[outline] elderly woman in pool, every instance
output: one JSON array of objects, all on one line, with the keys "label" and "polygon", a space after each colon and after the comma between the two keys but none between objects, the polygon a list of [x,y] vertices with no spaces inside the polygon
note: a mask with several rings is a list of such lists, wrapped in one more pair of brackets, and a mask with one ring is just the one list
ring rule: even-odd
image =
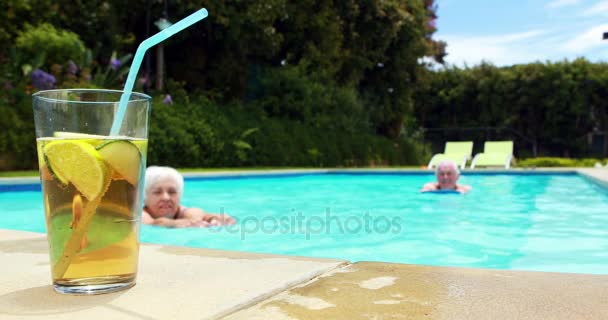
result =
[{"label": "elderly woman in pool", "polygon": [[230,216],[223,214],[209,214],[198,208],[187,208],[180,205],[180,202],[183,191],[184,181],[182,175],[174,169],[169,167],[162,167],[152,166],[146,169],[144,207],[142,215],[142,223],[175,228],[192,227],[201,227],[216,226],[234,224],[235,220]]},{"label": "elderly woman in pool", "polygon": [[457,182],[459,178],[460,174],[456,163],[450,160],[444,160],[439,163],[436,168],[436,176],[437,182],[431,182],[427,183],[422,187],[421,192],[439,191],[443,191],[448,190],[459,192],[462,194],[466,193],[471,190],[471,186],[458,184]]}]

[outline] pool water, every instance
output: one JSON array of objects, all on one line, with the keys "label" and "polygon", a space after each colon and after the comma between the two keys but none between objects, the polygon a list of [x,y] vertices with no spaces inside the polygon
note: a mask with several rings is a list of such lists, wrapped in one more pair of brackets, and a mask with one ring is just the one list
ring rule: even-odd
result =
[{"label": "pool water", "polygon": [[[434,177],[429,174],[310,174],[267,177],[187,179],[183,203],[190,206],[198,206],[209,212],[225,212],[235,217],[239,223],[232,227],[193,229],[169,229],[151,226],[142,226],[141,237],[142,242],[231,250],[344,259],[352,261],[378,261],[447,266],[608,274],[608,191],[576,174],[468,174],[461,176],[461,183],[472,185],[474,189],[466,195],[418,193],[419,188]],[[0,193],[0,228],[40,232],[46,232],[40,191],[10,191]]]}]

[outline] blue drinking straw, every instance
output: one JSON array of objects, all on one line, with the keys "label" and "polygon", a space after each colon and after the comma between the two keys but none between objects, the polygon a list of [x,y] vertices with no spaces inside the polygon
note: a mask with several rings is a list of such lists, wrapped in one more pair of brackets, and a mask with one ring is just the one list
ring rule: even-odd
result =
[{"label": "blue drinking straw", "polygon": [[119,106],[114,118],[110,134],[112,136],[118,136],[124,117],[129,99],[131,95],[135,80],[146,51],[159,43],[208,16],[207,10],[203,8],[190,15],[176,23],[145,40],[139,45],[129,71],[127,79],[119,102]]}]

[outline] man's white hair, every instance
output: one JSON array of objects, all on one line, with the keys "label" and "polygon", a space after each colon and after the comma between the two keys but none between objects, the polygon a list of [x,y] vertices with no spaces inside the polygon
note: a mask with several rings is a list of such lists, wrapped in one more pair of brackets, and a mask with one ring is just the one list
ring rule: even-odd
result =
[{"label": "man's white hair", "polygon": [[177,191],[180,198],[183,193],[184,183],[184,179],[182,175],[176,170],[174,168],[162,166],[151,166],[146,169],[145,180],[145,185],[144,189],[146,193],[157,183],[162,180],[169,178],[175,182],[177,186]]},{"label": "man's white hair", "polygon": [[460,171],[457,164],[452,160],[446,160],[448,159],[440,161],[436,166],[436,170],[435,171],[436,175],[439,171],[439,168],[442,167],[448,167],[453,168],[456,173],[460,175]]}]

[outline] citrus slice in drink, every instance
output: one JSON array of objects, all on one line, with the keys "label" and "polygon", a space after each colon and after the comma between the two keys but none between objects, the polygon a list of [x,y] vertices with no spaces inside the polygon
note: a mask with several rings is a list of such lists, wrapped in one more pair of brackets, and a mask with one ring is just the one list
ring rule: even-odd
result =
[{"label": "citrus slice in drink", "polygon": [[108,136],[89,134],[73,132],[57,131],[53,133],[54,138],[71,139],[108,139]]},{"label": "citrus slice in drink", "polygon": [[138,147],[128,140],[112,140],[101,144],[96,148],[103,159],[120,177],[135,186],[136,186],[139,179],[141,167],[141,154]]},{"label": "citrus slice in drink", "polygon": [[49,169],[47,165],[46,158],[43,152],[43,146],[45,142],[37,139],[37,146],[38,162],[40,175],[42,180],[47,181],[51,181],[54,179],[56,179],[64,185],[68,183],[67,180],[58,177]]},{"label": "citrus slice in drink", "polygon": [[85,142],[73,140],[59,140],[52,141],[44,145],[43,150],[48,167],[60,180],[66,180],[73,184],[80,193],[90,201],[101,196],[105,190],[108,184],[108,169],[97,150],[92,146]]},{"label": "citrus slice in drink", "polygon": [[73,132],[56,131],[53,135],[55,138],[59,138],[65,140],[76,140],[90,144],[95,147],[102,141],[108,139],[108,136],[89,134]]},{"label": "citrus slice in drink", "polygon": [[[54,171],[49,162],[47,155],[43,153],[43,159],[45,163],[45,165],[41,168],[45,169],[40,171],[43,175],[47,173],[51,176],[51,181],[53,178],[56,179],[63,185],[67,185],[69,184],[69,180],[60,173],[56,171]],[[46,176],[43,177],[46,178]]]},{"label": "citrus slice in drink", "polygon": [[44,144],[44,142],[39,140],[37,140],[37,150],[39,169],[40,169],[45,166],[45,163],[43,157],[43,153],[42,148]]},{"label": "citrus slice in drink", "polygon": [[131,142],[137,146],[140,152],[140,154],[144,155],[147,154],[147,140],[130,140]]}]

